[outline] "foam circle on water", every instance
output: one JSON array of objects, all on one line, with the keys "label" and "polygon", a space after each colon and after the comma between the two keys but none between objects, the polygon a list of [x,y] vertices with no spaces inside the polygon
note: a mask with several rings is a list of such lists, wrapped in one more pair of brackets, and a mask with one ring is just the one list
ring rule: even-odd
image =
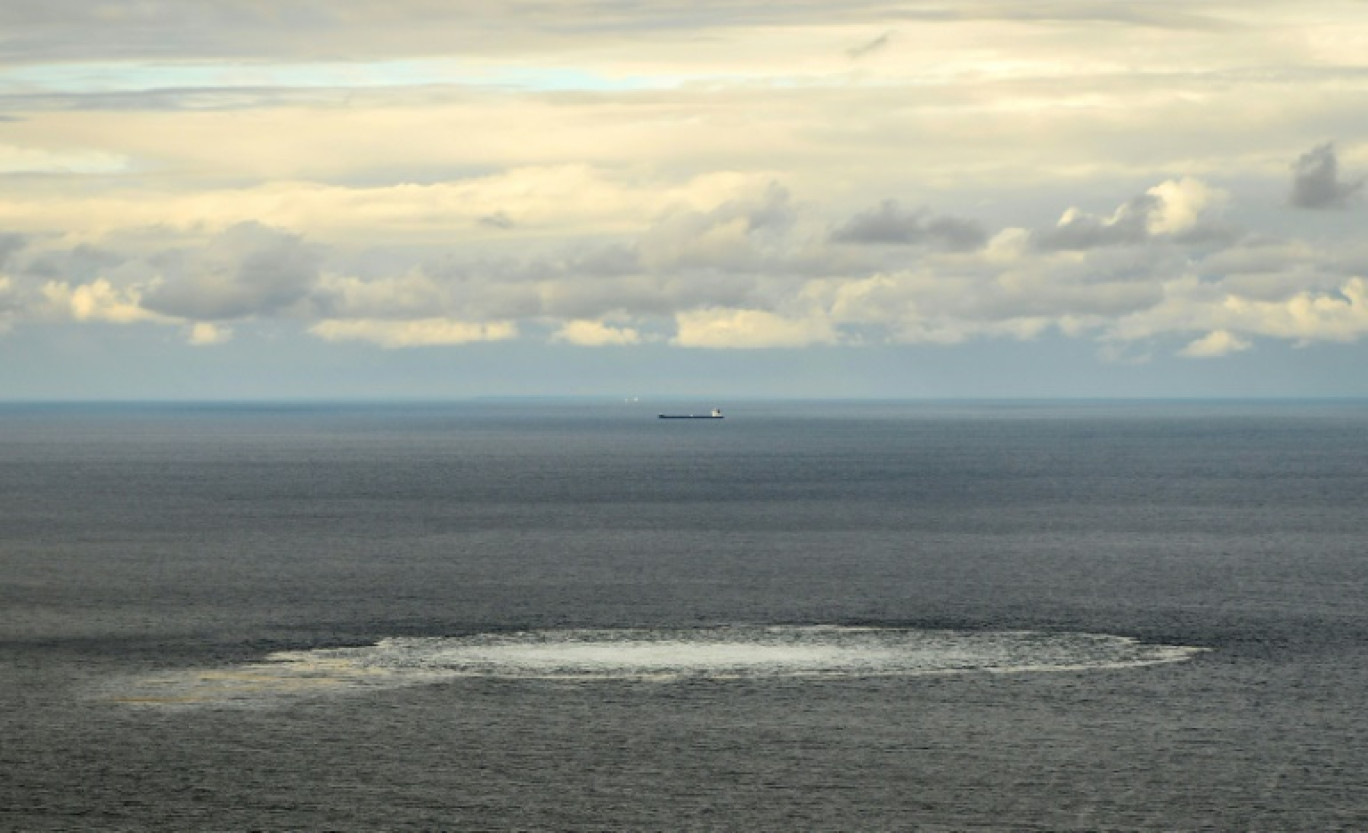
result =
[{"label": "foam circle on water", "polygon": [[385,639],[373,645],[274,653],[262,662],[211,670],[182,671],[121,682],[112,699],[128,704],[255,704],[325,692],[385,688],[461,678],[487,678],[598,681],[607,680],[750,679],[918,676],[972,673],[1026,673],[1130,668],[1188,660],[1204,649],[1184,646],[1146,644],[1128,637],[1100,634],[1011,631],[984,632],[865,627],[779,626],[684,629],[556,630],[476,634],[464,636]]}]

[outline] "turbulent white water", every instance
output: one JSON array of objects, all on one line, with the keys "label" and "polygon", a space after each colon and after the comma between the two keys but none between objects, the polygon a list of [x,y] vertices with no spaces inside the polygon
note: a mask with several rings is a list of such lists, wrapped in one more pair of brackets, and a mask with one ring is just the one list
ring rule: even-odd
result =
[{"label": "turbulent white water", "polygon": [[370,646],[275,653],[263,662],[211,670],[182,671],[124,681],[110,695],[119,702],[134,704],[257,704],[319,692],[394,687],[465,677],[577,680],[667,680],[685,678],[737,679],[913,676],[964,673],[1016,673],[1127,668],[1184,661],[1204,650],[1195,647],[1145,644],[1127,637],[1100,634],[1015,632],[976,632],[820,626],[777,626],[666,630],[640,629],[532,631],[431,638],[390,638]]}]

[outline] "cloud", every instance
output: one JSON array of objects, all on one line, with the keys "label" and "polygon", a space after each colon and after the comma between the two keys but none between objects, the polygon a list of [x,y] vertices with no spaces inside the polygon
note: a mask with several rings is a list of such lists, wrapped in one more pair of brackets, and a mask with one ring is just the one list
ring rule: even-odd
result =
[{"label": "cloud", "polygon": [[309,332],[327,341],[366,341],[391,349],[411,347],[461,345],[475,342],[513,339],[519,334],[514,322],[476,322],[439,318],[426,318],[399,321],[366,319],[352,320],[324,320],[310,327]]},{"label": "cloud", "polygon": [[1161,238],[1180,243],[1200,243],[1212,241],[1230,241],[1235,235],[1235,231],[1219,223],[1214,217],[1226,203],[1227,193],[1196,179],[1184,177],[1176,180],[1167,180],[1122,204],[1109,216],[1094,215],[1075,208],[1067,209],[1053,229],[1035,232],[1031,237],[1034,244],[1044,250],[1078,251],[1111,246],[1138,245]]},{"label": "cloud", "polygon": [[1252,346],[1249,341],[1224,330],[1216,330],[1201,338],[1195,340],[1179,351],[1180,355],[1195,358],[1208,358],[1219,357],[1246,350]]},{"label": "cloud", "polygon": [[173,253],[165,257],[160,281],[147,290],[141,302],[147,309],[165,315],[201,321],[229,320],[276,312],[304,298],[315,287],[319,274],[319,256],[297,236],[253,223],[243,223],[228,229],[201,251]]},{"label": "cloud", "polygon": [[848,0],[839,4],[808,2],[759,3],[724,0],[652,0],[648,2],[612,2],[608,0],[566,0],[525,10],[519,5],[457,0],[439,3],[417,0],[260,3],[256,0],[217,0],[213,2],[147,2],[143,0],[49,0],[40,4],[0,5],[0,29],[7,33],[0,56],[11,61],[50,59],[215,57],[260,60],[267,58],[425,56],[442,52],[460,54],[558,54],[584,44],[618,43],[634,37],[652,42],[671,35],[697,42],[725,30],[868,26],[900,21],[952,25],[978,22],[1099,22],[1108,26],[1210,31],[1230,27],[1219,4],[1207,14],[1185,8],[1147,7],[1070,1],[1033,4],[1030,8],[987,0],[889,5],[885,0]]},{"label": "cloud", "polygon": [[39,148],[0,144],[0,174],[31,173],[75,173],[94,174],[115,173],[127,170],[131,160],[121,155],[97,150],[83,149],[59,149]]},{"label": "cloud", "polygon": [[1333,143],[1324,143],[1301,155],[1293,165],[1293,180],[1289,203],[1296,207],[1310,209],[1327,209],[1344,208],[1350,198],[1364,187],[1365,180],[1362,176],[1347,180],[1340,178],[1337,155]]},{"label": "cloud", "polygon": [[231,340],[233,333],[232,329],[221,325],[208,322],[197,322],[191,327],[187,337],[188,343],[195,346],[205,346],[221,344]]},{"label": "cloud", "polygon": [[1254,300],[1232,295],[1225,299],[1221,311],[1224,320],[1229,321],[1232,328],[1245,332],[1304,342],[1323,341],[1353,342],[1368,334],[1368,281],[1361,277],[1347,279],[1335,292],[1303,291],[1283,300]]},{"label": "cloud", "polygon": [[671,343],[683,347],[743,349],[778,348],[794,348],[822,344],[834,344],[840,339],[831,322],[823,317],[791,318],[763,310],[733,309],[705,309],[681,312],[676,315],[677,332]]},{"label": "cloud", "polygon": [[93,244],[61,245],[58,236],[33,237],[10,255],[2,304],[6,322],[52,317],[177,327],[194,346],[249,338],[259,318],[290,322],[326,341],[360,341],[384,347],[450,346],[519,338],[582,346],[668,344],[682,349],[799,349],[810,346],[921,343],[957,344],[976,339],[1034,339],[1048,332],[1101,342],[1119,355],[1160,352],[1178,336],[1189,342],[1181,355],[1211,357],[1232,353],[1261,337],[1297,341],[1355,341],[1368,333],[1360,266],[1368,262],[1368,248],[1329,248],[1292,239],[1217,234],[1227,193],[1192,177],[1165,179],[1105,216],[1072,211],[1049,233],[1012,225],[993,233],[964,220],[981,238],[968,250],[924,241],[950,237],[942,216],[904,209],[891,199],[836,223],[820,201],[797,199],[773,180],[723,174],[683,182],[655,220],[643,216],[628,233],[523,239],[521,227],[500,232],[484,245],[362,247],[308,242],[300,234],[255,223],[180,233],[130,230]]},{"label": "cloud", "polygon": [[865,43],[847,50],[847,55],[853,59],[860,59],[887,47],[891,40],[892,36],[892,32],[886,32],[873,39]]},{"label": "cloud", "polygon": [[692,269],[715,269],[739,271],[758,269],[765,255],[765,243],[782,235],[792,222],[793,212],[788,191],[775,183],[769,183],[759,196],[731,199],[707,211],[680,208],[667,213],[640,237],[637,247],[640,262],[648,269],[663,272]]},{"label": "cloud", "polygon": [[[239,156],[220,146],[222,132],[232,127],[214,122],[186,131],[193,148],[176,155],[175,164],[223,169],[225,176],[241,176],[248,185],[227,188],[221,183],[167,191],[150,186],[145,179],[130,180],[116,188],[9,188],[0,201],[0,228],[37,237],[60,232],[64,239],[95,244],[132,230],[156,231],[165,239],[181,236],[199,238],[238,226],[257,226],[302,236],[313,242],[344,245],[435,246],[475,243],[486,249],[506,243],[514,252],[527,253],[529,240],[573,240],[639,232],[646,221],[713,210],[737,200],[760,226],[773,226],[777,218],[766,216],[766,211],[783,211],[783,197],[764,195],[774,180],[769,174],[708,173],[677,178],[631,175],[586,164],[513,167],[424,184],[345,185],[303,180],[306,171],[323,180],[335,175],[324,149],[308,154],[304,143],[330,141],[324,130],[291,119],[252,125],[266,134],[286,134],[269,152],[265,169],[229,167],[255,157],[244,148]],[[381,116],[365,129],[377,146],[402,141]],[[429,156],[416,163],[442,169],[453,160]],[[349,134],[358,130],[357,124],[345,120],[332,126]],[[139,141],[162,141],[161,133],[138,131]],[[336,114],[319,114],[312,122],[330,122]],[[230,156],[228,163],[213,158],[218,152]],[[500,229],[500,216],[511,224]]]},{"label": "cloud", "polygon": [[1147,230],[1150,235],[1191,235],[1205,225],[1210,225],[1211,215],[1224,207],[1228,200],[1228,193],[1194,178],[1184,177],[1176,180],[1167,180],[1147,190],[1146,195],[1158,199],[1147,217]]},{"label": "cloud", "polygon": [[0,333],[7,332],[12,324],[19,305],[14,292],[14,282],[9,278],[0,274]]},{"label": "cloud", "polygon": [[46,283],[41,290],[51,309],[61,316],[69,317],[77,321],[100,321],[124,324],[161,320],[159,316],[140,305],[139,292],[135,289],[121,289],[114,286],[107,280],[100,279],[88,284],[74,285],[54,281]]},{"label": "cloud", "polygon": [[130,280],[118,280],[120,284],[137,283],[139,278],[146,278],[150,274],[145,270],[140,270],[139,265],[129,256],[105,247],[79,244],[68,249],[56,250],[37,248],[22,266],[22,271],[28,275],[76,284],[85,284],[101,278],[111,279],[125,272],[135,273]]},{"label": "cloud", "polygon": [[504,211],[497,211],[483,216],[478,219],[479,224],[489,227],[499,229],[509,229],[514,227],[515,223]]},{"label": "cloud", "polygon": [[462,285],[462,275],[451,275],[446,278],[411,267],[399,273],[366,279],[352,275],[323,274],[311,299],[314,308],[327,318],[371,318],[392,320],[430,317],[451,305],[452,285]]},{"label": "cloud", "polygon": [[573,320],[564,323],[552,336],[552,340],[582,346],[621,346],[641,343],[642,339],[640,332],[633,328],[608,325],[599,321]]},{"label": "cloud", "polygon": [[0,233],[0,268],[4,268],[10,256],[24,248],[28,243],[28,238],[26,235],[10,232]]},{"label": "cloud", "polygon": [[927,244],[953,251],[970,251],[982,247],[987,241],[987,233],[978,222],[953,217],[933,216],[925,210],[903,212],[896,200],[885,200],[874,210],[858,214],[832,232],[831,239],[839,243],[874,244]]},{"label": "cloud", "polygon": [[1037,245],[1046,250],[1083,250],[1100,247],[1142,243],[1149,238],[1149,215],[1161,202],[1155,195],[1145,194],[1134,198],[1123,204],[1109,217],[1101,217],[1084,212],[1076,208],[1070,208],[1061,216],[1055,228],[1039,233],[1035,238]]}]

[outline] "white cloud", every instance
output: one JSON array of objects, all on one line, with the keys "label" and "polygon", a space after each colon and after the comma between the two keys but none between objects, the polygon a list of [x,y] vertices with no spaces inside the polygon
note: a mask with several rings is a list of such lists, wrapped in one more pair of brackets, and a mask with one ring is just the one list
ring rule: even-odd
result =
[{"label": "white cloud", "polygon": [[518,333],[516,325],[511,322],[474,322],[440,318],[426,318],[400,321],[380,320],[324,320],[310,327],[311,333],[327,341],[344,341],[348,340],[367,341],[389,349],[409,347],[459,345],[475,342],[514,339]]},{"label": "white cloud", "polygon": [[212,322],[196,322],[191,327],[187,337],[188,343],[195,346],[205,346],[221,344],[231,340],[233,333],[232,329]]},{"label": "white cloud", "polygon": [[108,280],[99,279],[91,283],[72,286],[65,282],[52,281],[45,284],[41,290],[51,309],[60,316],[72,318],[77,321],[100,321],[127,324],[138,322],[163,320],[160,316],[143,308],[139,302],[139,291],[131,288],[122,289],[114,287]]},{"label": "white cloud", "polygon": [[1042,249],[1080,251],[1110,246],[1141,245],[1160,239],[1172,239],[1182,242],[1200,242],[1232,236],[1232,231],[1215,223],[1214,217],[1227,200],[1227,192],[1190,177],[1167,180],[1118,206],[1110,216],[1098,216],[1074,207],[1065,211],[1054,228],[1038,232],[1033,238]]},{"label": "white cloud", "polygon": [[788,318],[769,311],[740,309],[706,309],[681,312],[676,315],[677,331],[672,343],[684,347],[745,349],[776,348],[793,348],[838,342],[839,338],[830,321],[823,317]]},{"label": "white cloud", "polygon": [[642,337],[639,331],[630,327],[613,326],[599,321],[581,320],[566,321],[552,336],[553,340],[581,346],[621,346],[641,343]]},{"label": "white cloud", "polygon": [[120,154],[90,149],[67,149],[17,146],[0,143],[0,174],[29,173],[63,173],[96,174],[116,173],[130,168],[130,160]]},{"label": "white cloud", "polygon": [[1217,211],[1227,203],[1229,196],[1226,191],[1211,186],[1195,178],[1184,177],[1176,180],[1167,180],[1149,189],[1146,193],[1159,199],[1159,204],[1150,214],[1148,220],[1148,231],[1152,234],[1180,234],[1192,230],[1201,221]]},{"label": "white cloud", "polygon": [[1208,358],[1219,357],[1246,350],[1252,346],[1249,341],[1224,330],[1217,330],[1191,342],[1180,351],[1180,355],[1195,358]]},{"label": "white cloud", "polygon": [[1305,342],[1328,341],[1351,342],[1368,335],[1368,281],[1359,276],[1346,280],[1336,293],[1301,292],[1283,301],[1258,301],[1232,296],[1226,299],[1222,310],[1232,325],[1246,332]]}]

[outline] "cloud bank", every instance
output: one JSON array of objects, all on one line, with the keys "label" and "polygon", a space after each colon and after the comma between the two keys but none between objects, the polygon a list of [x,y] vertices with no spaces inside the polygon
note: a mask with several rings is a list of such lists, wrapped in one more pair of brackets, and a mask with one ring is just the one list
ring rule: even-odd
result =
[{"label": "cloud bank", "polygon": [[668,207],[635,232],[597,241],[483,254],[378,252],[310,243],[299,235],[253,223],[235,224],[201,242],[145,251],[25,246],[27,238],[10,234],[6,291],[9,315],[183,327],[190,345],[221,344],[256,320],[286,321],[326,341],[362,341],[389,348],[448,346],[522,338],[569,345],[622,349],[653,341],[682,348],[768,349],[910,343],[956,344],[973,339],[1029,339],[1050,332],[1103,344],[1125,343],[1199,359],[1247,351],[1259,337],[1303,343],[1356,341],[1368,331],[1368,307],[1359,273],[1368,250],[1325,252],[1250,234],[1221,219],[1233,195],[1201,180],[1187,177],[1160,182],[1104,213],[1069,208],[1054,225],[989,227],[982,221],[902,208],[894,197],[833,224],[818,202],[798,198],[780,184],[739,179],[716,191],[712,207]]}]

